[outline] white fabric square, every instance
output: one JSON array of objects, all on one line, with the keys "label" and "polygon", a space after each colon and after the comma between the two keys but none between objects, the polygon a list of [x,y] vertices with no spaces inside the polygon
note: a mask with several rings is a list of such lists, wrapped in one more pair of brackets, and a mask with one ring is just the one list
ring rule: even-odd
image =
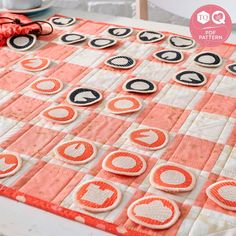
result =
[{"label": "white fabric square", "polygon": [[124,75],[119,73],[101,69],[95,69],[90,72],[84,77],[80,81],[81,84],[91,86],[91,87],[101,89],[103,90],[110,89],[111,91],[112,87],[116,87],[118,83],[122,82],[121,81],[124,77]]},{"label": "white fabric square", "polygon": [[151,61],[145,60],[133,71],[133,73],[132,74],[138,76],[136,77],[141,77],[147,79],[160,82],[167,82],[171,80],[176,72],[176,68],[172,66],[172,67],[163,63],[159,63]]},{"label": "white fabric square", "polygon": [[236,98],[236,79],[231,77],[225,76],[217,76],[217,77],[210,87],[209,90],[218,94],[220,94],[225,96],[229,96],[235,98]]},{"label": "white fabric square", "polygon": [[234,51],[232,55],[231,55],[229,59],[232,60],[236,60],[236,51]]},{"label": "white fabric square", "polygon": [[211,172],[215,174],[220,175],[221,171],[223,174],[222,169],[223,169],[228,158],[232,150],[232,147],[227,145],[225,145],[223,149],[214,166],[211,171]]},{"label": "white fabric square", "polygon": [[188,235],[191,236],[197,236],[195,235],[202,236],[209,235],[209,234],[222,231],[227,229],[234,228],[236,224],[236,217],[225,214],[224,213],[204,208],[203,208],[198,216],[191,229]]},{"label": "white fabric square", "polygon": [[189,135],[215,142],[217,142],[226,124],[228,119],[226,117],[219,115],[206,113],[204,112],[200,112],[189,128],[186,134]]},{"label": "white fabric square", "polygon": [[19,122],[19,121],[8,118],[1,116],[0,117],[0,143],[1,143],[8,139],[19,131],[25,124],[24,122]]},{"label": "white fabric square", "polygon": [[196,104],[201,98],[203,94],[201,91],[197,91],[197,90],[174,85],[169,87],[167,84],[161,91],[164,90],[165,92],[165,94],[159,99],[154,98],[154,101],[158,101],[160,103],[166,104],[170,106],[176,107],[184,109],[193,109]]},{"label": "white fabric square", "polygon": [[3,104],[12,98],[15,94],[12,92],[10,92],[6,90],[0,89],[0,104]]},{"label": "white fabric square", "polygon": [[228,157],[227,162],[226,162],[224,167],[221,173],[221,175],[226,177],[236,179],[236,148],[232,148],[230,155]]},{"label": "white fabric square", "polygon": [[65,61],[82,66],[87,67],[92,67],[94,68],[107,58],[109,55],[108,53],[104,53],[104,51],[97,51],[89,49],[79,49],[66,59]]},{"label": "white fabric square", "polygon": [[131,42],[126,42],[115,52],[118,53],[121,55],[124,55],[132,57],[136,59],[142,59],[150,54],[156,50],[157,50],[157,47],[155,45],[151,44],[140,44],[135,42],[129,43]]}]

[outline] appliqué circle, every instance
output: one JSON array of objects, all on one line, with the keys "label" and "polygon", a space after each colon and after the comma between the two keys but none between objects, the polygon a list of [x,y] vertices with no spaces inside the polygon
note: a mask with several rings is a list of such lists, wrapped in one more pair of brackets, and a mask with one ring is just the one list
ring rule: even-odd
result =
[{"label": "appliqu\u00e9 circle", "polygon": [[68,163],[77,165],[78,164],[83,164],[87,163],[92,160],[96,156],[97,152],[97,150],[94,144],[90,142],[86,141],[88,140],[78,139],[80,140],[77,140],[65,142],[57,146],[54,150],[55,154],[59,158],[63,161]]},{"label": "appliqu\u00e9 circle", "polygon": [[108,38],[96,38],[91,40],[90,40],[88,44],[91,48],[100,49],[102,49],[110,47],[116,44],[117,42],[117,40]]},{"label": "appliqu\u00e9 circle", "polygon": [[52,19],[51,17],[51,22],[56,26],[62,27],[65,26],[69,26],[75,23],[76,22],[76,18],[70,17],[53,17]]},{"label": "appliqu\u00e9 circle", "polygon": [[153,54],[154,58],[155,58],[161,61],[169,63],[178,63],[184,60],[184,56],[183,53],[175,50],[163,50],[156,52]]},{"label": "appliqu\u00e9 circle", "polygon": [[142,174],[146,169],[146,162],[142,157],[130,152],[124,151],[114,151],[106,156],[102,163],[102,168],[107,171],[116,174],[130,176],[138,176]]},{"label": "appliqu\u00e9 circle", "polygon": [[226,66],[226,70],[231,73],[231,74],[236,75],[236,63],[232,63],[234,64],[230,64]]},{"label": "appliqu\u00e9 circle", "polygon": [[168,142],[168,137],[167,133],[159,129],[149,128],[144,128],[142,129],[137,129],[131,132],[129,136],[131,143],[145,149],[153,150],[157,150],[162,148],[165,147]]},{"label": "appliqu\u00e9 circle", "polygon": [[201,86],[207,83],[207,79],[206,79],[205,75],[199,72],[194,71],[190,70],[184,70],[179,72],[175,75],[175,76],[174,80],[179,83],[184,85],[191,86]]},{"label": "appliqu\u00e9 circle", "polygon": [[219,181],[211,185],[206,189],[206,193],[209,198],[215,203],[224,209],[234,211],[236,211],[236,181],[232,180],[221,180],[223,181]]},{"label": "appliqu\u00e9 circle", "polygon": [[157,90],[157,86],[151,81],[144,79],[134,78],[126,81],[123,85],[123,90],[126,91],[136,93],[142,93],[144,94],[149,93],[153,93]]},{"label": "appliqu\u00e9 circle", "polygon": [[105,64],[111,67],[121,69],[129,69],[135,66],[136,63],[135,59],[130,58],[132,57],[124,56],[115,56],[110,58],[105,61]]},{"label": "appliqu\u00e9 circle", "polygon": [[70,104],[78,106],[88,106],[94,104],[98,102],[102,99],[102,94],[99,92],[93,89],[81,87],[80,87],[73,89],[67,96],[67,100]]},{"label": "appliqu\u00e9 circle", "polygon": [[168,40],[170,45],[175,48],[180,49],[188,49],[193,48],[196,44],[195,40],[185,37],[181,36],[170,36]]},{"label": "appliqu\u00e9 circle", "polygon": [[35,92],[41,94],[50,95],[55,94],[62,90],[63,86],[62,82],[60,80],[52,78],[44,78],[34,81],[30,86],[30,88]]},{"label": "appliqu\u00e9 circle", "polygon": [[144,197],[137,200],[130,205],[127,212],[129,219],[136,223],[149,228],[154,229],[166,229],[170,227],[175,224],[178,219],[180,215],[180,213],[179,209],[177,205],[174,201],[170,200],[167,198],[156,196],[147,196],[149,197]]},{"label": "appliqu\u00e9 circle", "polygon": [[196,182],[196,178],[195,177],[191,172],[181,166],[173,164],[161,164],[159,165],[153,169],[150,175],[150,182],[152,186],[158,189],[169,192],[182,192],[191,191],[194,187]]},{"label": "appliqu\u00e9 circle", "polygon": [[140,32],[137,35],[137,39],[139,42],[146,43],[152,43],[160,41],[166,37],[162,34],[162,33],[154,31],[145,30]]},{"label": "appliqu\u00e9 circle", "polygon": [[128,96],[124,96],[120,97],[117,97],[110,100],[107,104],[107,108],[111,113],[116,114],[124,114],[134,112],[139,110],[142,108],[142,104],[141,104],[140,100],[134,97]]},{"label": "appliqu\u00e9 circle", "polygon": [[25,59],[21,61],[20,62],[20,66],[25,70],[29,71],[36,72],[44,70],[48,68],[50,64],[50,60],[46,58],[36,57],[37,58],[33,58]]},{"label": "appliqu\u00e9 circle", "polygon": [[36,36],[32,34],[29,34],[25,35],[16,35],[11,37],[7,39],[7,43],[8,47],[14,50],[19,51],[25,51],[31,48],[35,45],[36,41]]},{"label": "appliqu\u00e9 circle", "polygon": [[13,154],[7,153],[1,153],[0,156],[0,178],[3,178],[14,175],[21,167],[22,162],[20,158],[17,156]]},{"label": "appliqu\u00e9 circle", "polygon": [[110,27],[107,31],[110,35],[120,38],[125,38],[131,35],[133,31],[133,29],[132,28],[116,27]]},{"label": "appliqu\u00e9 circle", "polygon": [[60,38],[61,42],[65,43],[66,44],[73,44],[79,42],[85,41],[86,40],[86,36],[82,35],[83,34],[73,33],[67,33],[63,35]]},{"label": "appliqu\u00e9 circle", "polygon": [[218,55],[218,54],[210,52],[202,52],[198,54],[197,54],[194,59],[194,62],[198,65],[202,66],[203,67],[207,67],[211,68],[211,67],[215,68],[213,67],[218,67],[222,64],[222,60],[221,56]]},{"label": "appliqu\u00e9 circle", "polygon": [[71,107],[64,105],[58,105],[60,106],[55,106],[47,109],[42,112],[42,114],[43,118],[44,118],[51,121],[62,124],[66,124],[71,122],[75,120],[77,117],[77,111]]},{"label": "appliqu\u00e9 circle", "polygon": [[95,212],[104,212],[109,211],[117,207],[120,203],[122,196],[122,194],[120,190],[114,185],[110,182],[105,180],[99,180],[94,179],[83,183],[79,185],[78,189],[75,194],[75,203],[80,207],[88,211]]}]

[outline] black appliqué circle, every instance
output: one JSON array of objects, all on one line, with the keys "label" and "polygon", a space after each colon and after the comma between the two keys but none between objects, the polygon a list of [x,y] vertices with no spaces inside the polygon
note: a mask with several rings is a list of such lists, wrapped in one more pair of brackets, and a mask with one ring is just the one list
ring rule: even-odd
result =
[{"label": "black appliqu\u00e9 circle", "polygon": [[26,34],[28,35],[16,35],[9,38],[7,42],[8,46],[16,50],[22,51],[26,50],[30,48],[35,44],[36,40],[36,36],[31,34]]},{"label": "black appliqu\u00e9 circle", "polygon": [[175,81],[182,84],[190,86],[199,86],[204,85],[207,81],[205,75],[199,72],[188,70],[183,70],[185,71],[178,72],[175,77]]},{"label": "black appliqu\u00e9 circle", "polygon": [[94,38],[96,39],[92,39],[89,43],[89,46],[93,48],[100,49],[101,49],[105,48],[110,47],[116,44],[117,42],[116,40],[107,38]]},{"label": "black appliqu\u00e9 circle", "polygon": [[72,17],[53,17],[51,20],[52,23],[57,26],[68,26],[73,24],[74,22],[75,24],[76,19]]},{"label": "black appliqu\u00e9 circle", "polygon": [[79,106],[86,106],[91,105],[95,103],[96,103],[102,99],[102,97],[101,93],[93,89],[80,87],[71,91],[67,96],[67,101],[71,104]]},{"label": "black appliqu\u00e9 circle", "polygon": [[165,37],[162,33],[153,31],[140,31],[142,32],[138,33],[137,38],[140,42],[146,43],[157,42],[161,40]]},{"label": "black appliqu\u00e9 circle", "polygon": [[113,27],[108,29],[108,33],[113,36],[123,38],[127,37],[132,34],[133,30],[130,28],[123,28],[117,27]]},{"label": "black appliqu\u00e9 circle", "polygon": [[188,38],[180,36],[170,36],[169,38],[169,42],[171,46],[176,48],[183,49],[188,49],[194,47],[196,43],[195,42],[193,39]]},{"label": "black appliqu\u00e9 circle", "polygon": [[205,67],[217,67],[221,65],[222,61],[221,57],[218,55],[214,53],[210,52],[201,52],[203,53],[199,53],[194,59],[194,62],[199,65]]},{"label": "black appliqu\u00e9 circle", "polygon": [[163,51],[156,52],[153,56],[157,59],[165,62],[176,63],[182,61],[184,58],[183,54],[181,52],[174,50],[161,50]]},{"label": "black appliqu\u00e9 circle", "polygon": [[227,71],[235,75],[236,75],[236,63],[232,64],[226,66]]},{"label": "black appliqu\u00e9 circle", "polygon": [[156,85],[152,82],[148,80],[142,79],[131,79],[127,81],[126,81],[123,86],[123,89],[126,91],[138,93],[152,93],[156,91]]},{"label": "black appliqu\u00e9 circle", "polygon": [[83,41],[87,38],[85,36],[80,34],[74,33],[67,33],[69,34],[65,34],[61,36],[61,41],[67,44],[79,42]]},{"label": "black appliqu\u00e9 circle", "polygon": [[110,58],[104,63],[107,64],[109,66],[110,66],[114,68],[127,69],[131,68],[136,64],[135,60],[130,57],[126,56],[115,56]]}]

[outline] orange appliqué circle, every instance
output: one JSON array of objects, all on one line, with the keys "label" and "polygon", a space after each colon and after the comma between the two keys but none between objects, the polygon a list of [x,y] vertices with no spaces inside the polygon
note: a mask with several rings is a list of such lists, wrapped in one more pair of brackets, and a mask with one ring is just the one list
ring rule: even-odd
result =
[{"label": "orange appliqu\u00e9 circle", "polygon": [[80,185],[75,195],[75,201],[78,205],[80,207],[89,211],[96,212],[102,212],[114,209],[116,207],[117,207],[120,202],[121,198],[121,193],[119,189],[109,182],[104,180],[90,180]]}]

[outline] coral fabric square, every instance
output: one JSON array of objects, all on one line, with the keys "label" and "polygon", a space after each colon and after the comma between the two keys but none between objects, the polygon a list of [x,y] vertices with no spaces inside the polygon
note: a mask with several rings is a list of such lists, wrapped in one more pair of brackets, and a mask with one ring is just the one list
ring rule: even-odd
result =
[{"label": "coral fabric square", "polygon": [[21,72],[15,71],[9,71],[1,76],[0,83],[0,88],[6,90],[10,91],[14,91],[15,90],[26,82],[30,80],[32,77],[32,75]]},{"label": "coral fabric square", "polygon": [[128,128],[131,124],[130,122],[125,121],[115,118],[100,114],[97,115],[93,114],[95,115],[89,117],[79,126],[74,129],[73,132],[77,136],[96,141],[105,144],[111,145],[116,142],[119,138]]},{"label": "coral fabric square", "polygon": [[212,169],[214,165],[222,150],[222,145],[212,142],[205,140],[193,137],[187,135],[182,137],[178,135],[168,149],[166,154],[162,158],[170,161],[188,166],[192,168],[198,169],[200,170],[204,169],[208,170]]},{"label": "coral fabric square", "polygon": [[1,58],[0,62],[0,66],[3,67],[7,66],[11,63],[15,61],[21,57],[22,55],[22,54],[15,52],[2,48],[1,47],[0,54],[0,58]]},{"label": "coral fabric square", "polygon": [[23,95],[16,95],[15,97],[6,103],[1,106],[0,107],[0,114],[3,116],[21,121],[29,121],[39,114],[42,110],[46,108],[49,104],[44,102],[44,101],[34,98]]},{"label": "coral fabric square", "polygon": [[236,107],[236,98],[233,98],[211,93],[206,93],[204,96],[196,106],[195,109],[197,110],[201,110],[204,112],[213,113],[227,116],[229,117],[235,111]]},{"label": "coral fabric square", "polygon": [[80,25],[73,30],[76,31],[77,31],[81,33],[88,34],[96,34],[104,28],[104,25],[102,24],[91,22],[87,21],[89,22],[86,22],[81,25]]},{"label": "coral fabric square", "polygon": [[31,156],[36,156],[34,157],[40,158],[47,154],[65,135],[65,134],[52,130],[37,126],[29,126],[29,128],[23,133],[20,131],[10,139],[11,145],[7,148],[8,150],[24,154]]},{"label": "coral fabric square", "polygon": [[39,49],[36,56],[39,57],[45,57],[54,60],[63,60],[69,56],[74,52],[76,51],[76,48],[71,46],[65,45],[61,45],[53,43],[49,43],[43,47]]},{"label": "coral fabric square", "polygon": [[86,68],[81,66],[69,63],[61,63],[59,64],[50,70],[44,75],[47,76],[51,76],[58,79],[62,80],[64,82],[69,83],[72,81],[84,71],[85,71]]},{"label": "coral fabric square", "polygon": [[[162,104],[158,104],[154,106],[151,112],[147,114],[142,122],[143,125],[151,126],[152,127],[159,128],[170,131],[174,126],[180,118],[184,110],[180,109],[181,108],[176,108]],[[141,116],[140,119],[145,113],[144,111],[143,114],[139,115]]]},{"label": "coral fabric square", "polygon": [[73,177],[76,173],[76,171],[61,166],[55,165],[49,163],[44,166],[19,190],[38,198],[49,201],[53,200],[65,187]]}]

